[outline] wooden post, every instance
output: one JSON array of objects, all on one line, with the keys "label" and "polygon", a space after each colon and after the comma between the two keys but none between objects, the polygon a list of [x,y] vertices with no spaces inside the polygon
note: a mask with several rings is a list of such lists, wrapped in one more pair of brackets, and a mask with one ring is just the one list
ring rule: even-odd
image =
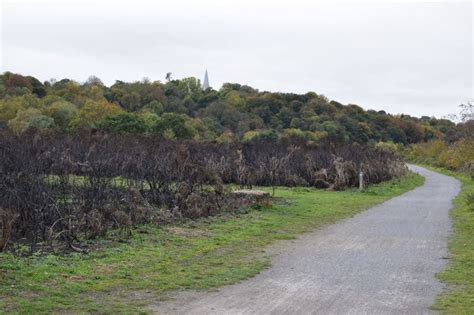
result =
[{"label": "wooden post", "polygon": [[359,191],[362,191],[364,188],[364,174],[361,170],[359,173]]}]

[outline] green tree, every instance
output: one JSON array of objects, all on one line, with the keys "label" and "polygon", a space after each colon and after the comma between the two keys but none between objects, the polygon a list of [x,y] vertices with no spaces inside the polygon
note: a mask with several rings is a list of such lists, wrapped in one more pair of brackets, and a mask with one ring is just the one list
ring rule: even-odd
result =
[{"label": "green tree", "polygon": [[56,101],[44,110],[45,114],[50,117],[53,118],[55,125],[62,129],[66,129],[69,125],[72,119],[78,114],[78,110],[77,106],[69,102],[65,101]]},{"label": "green tree", "polygon": [[151,112],[157,114],[157,115],[161,115],[163,113],[164,109],[163,105],[159,102],[155,100],[147,104],[143,107],[143,111]]},{"label": "green tree", "polygon": [[14,119],[10,120],[8,123],[8,127],[13,131],[18,134],[23,132],[30,128],[50,128],[54,126],[54,121],[53,119],[42,114],[40,110],[31,108],[25,110],[19,111]]},{"label": "green tree", "polygon": [[31,108],[41,110],[43,106],[42,102],[37,97],[30,94],[30,95],[19,96],[13,97],[9,96],[5,98],[0,100],[0,125],[6,125],[8,121],[16,117],[16,116],[19,111]]},{"label": "green tree", "polygon": [[230,91],[225,97],[226,102],[230,105],[236,107],[244,107],[246,106],[246,102],[245,101],[240,95],[237,91]]},{"label": "green tree", "polygon": [[161,119],[157,121],[155,125],[152,129],[152,131],[161,135],[164,136],[167,129],[168,135],[171,130],[175,137],[179,139],[192,139],[197,133],[196,129],[193,128],[186,120],[186,116],[178,114],[172,113],[165,113],[160,117]]},{"label": "green tree", "polygon": [[260,141],[274,141],[279,139],[278,134],[275,130],[271,129],[269,130],[265,130],[258,133],[253,139],[253,140]]},{"label": "green tree", "polygon": [[145,125],[145,128],[147,132],[150,132],[161,118],[156,114],[154,113],[145,111],[140,113],[139,116],[143,121]]},{"label": "green tree", "polygon": [[115,116],[110,116],[106,117],[100,121],[96,124],[97,128],[115,132],[138,133],[142,133],[148,130],[144,119],[137,114],[127,113],[123,113]]},{"label": "green tree", "polygon": [[39,97],[43,97],[47,95],[47,92],[44,85],[37,79],[33,77],[30,76],[26,78],[28,78],[31,88],[31,92],[37,96]]},{"label": "green tree", "polygon": [[112,116],[117,115],[124,112],[119,106],[111,103],[104,100],[105,101],[87,101],[83,107],[79,111],[71,122],[70,125],[71,128],[90,127],[94,127],[96,123],[108,116]]}]

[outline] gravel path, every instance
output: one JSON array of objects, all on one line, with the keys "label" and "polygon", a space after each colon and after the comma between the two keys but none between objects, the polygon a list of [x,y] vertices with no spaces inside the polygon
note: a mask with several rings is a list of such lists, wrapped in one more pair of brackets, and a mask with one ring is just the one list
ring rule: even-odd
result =
[{"label": "gravel path", "polygon": [[409,167],[427,178],[424,185],[346,220],[315,232],[307,234],[295,241],[284,245],[272,262],[272,266],[255,277],[237,284],[224,287],[216,292],[179,292],[173,300],[154,305],[151,310],[164,314],[334,314],[429,313],[429,307],[443,286],[435,279],[435,273],[445,268],[448,236],[451,224],[448,215],[452,198],[459,192],[460,183],[455,179],[414,166]]}]

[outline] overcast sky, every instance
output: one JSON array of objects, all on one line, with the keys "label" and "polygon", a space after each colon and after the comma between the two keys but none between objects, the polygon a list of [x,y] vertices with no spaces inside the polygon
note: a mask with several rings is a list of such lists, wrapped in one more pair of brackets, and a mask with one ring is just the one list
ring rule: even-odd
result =
[{"label": "overcast sky", "polygon": [[42,80],[69,78],[84,82],[92,73],[109,85],[116,80],[135,81],[144,77],[163,81],[167,72],[172,72],[174,78],[193,76],[202,78],[207,67],[211,84],[216,90],[225,82],[245,83],[261,90],[303,93],[313,91],[343,103],[355,103],[367,109],[383,109],[392,113],[406,113],[416,116],[426,115],[439,117],[457,111],[457,105],[473,98],[473,2],[440,1],[436,2],[416,1],[369,2],[365,1],[275,1],[242,0],[236,1],[186,0],[116,0],[112,1],[98,0],[0,0],[2,34],[1,43],[0,70],[32,75]]}]

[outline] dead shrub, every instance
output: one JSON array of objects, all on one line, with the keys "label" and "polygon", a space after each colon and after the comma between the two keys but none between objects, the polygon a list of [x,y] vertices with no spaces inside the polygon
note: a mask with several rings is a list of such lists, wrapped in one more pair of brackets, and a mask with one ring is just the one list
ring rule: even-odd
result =
[{"label": "dead shrub", "polygon": [[1,233],[0,240],[0,252],[4,250],[7,246],[11,237],[13,228],[13,225],[18,216],[16,212],[14,210],[10,209],[4,209],[0,208],[0,229]]},{"label": "dead shrub", "polygon": [[324,188],[344,189],[358,185],[357,173],[362,170],[368,183],[380,182],[401,174],[404,170],[403,163],[394,151],[376,150],[360,145],[325,143],[309,144],[301,140],[284,139],[280,141],[269,141],[225,144],[167,140],[145,135],[108,134],[100,131],[79,131],[73,135],[31,130],[17,136],[0,128],[0,208],[14,212],[16,220],[7,214],[2,215],[2,247],[10,240],[27,239],[32,246],[45,241],[50,244],[54,241],[64,242],[71,248],[83,237],[92,238],[104,235],[109,229],[118,227],[128,229],[133,225],[150,222],[158,223],[169,222],[187,217],[192,218],[212,215],[222,211],[232,211],[253,204],[255,200],[233,196],[226,188],[225,184],[234,184],[250,188],[254,186],[309,186]]}]

